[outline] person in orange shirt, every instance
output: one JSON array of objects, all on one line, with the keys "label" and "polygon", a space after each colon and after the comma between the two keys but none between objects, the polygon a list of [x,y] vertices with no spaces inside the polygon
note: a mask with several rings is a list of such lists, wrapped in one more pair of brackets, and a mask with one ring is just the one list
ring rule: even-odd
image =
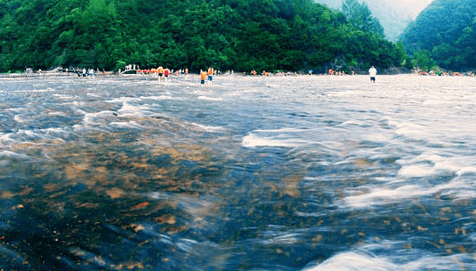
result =
[{"label": "person in orange shirt", "polygon": [[208,76],[208,81],[211,85],[213,78],[214,71],[213,67],[209,67],[207,74]]},{"label": "person in orange shirt", "polygon": [[207,80],[207,72],[202,70],[201,71],[201,84],[204,85],[205,83],[206,78]]},{"label": "person in orange shirt", "polygon": [[162,66],[159,66],[157,70],[157,71],[159,78],[159,83],[161,80],[163,75],[164,69]]}]

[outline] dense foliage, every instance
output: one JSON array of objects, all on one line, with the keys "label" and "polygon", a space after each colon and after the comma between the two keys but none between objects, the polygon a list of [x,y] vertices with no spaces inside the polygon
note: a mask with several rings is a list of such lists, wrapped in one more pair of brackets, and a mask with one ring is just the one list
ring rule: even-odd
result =
[{"label": "dense foliage", "polygon": [[371,29],[358,28],[346,18],[344,14],[308,0],[181,0],[177,1],[133,0],[0,0],[0,71],[23,70],[28,67],[36,69],[46,69],[58,66],[91,67],[109,70],[123,68],[127,64],[137,64],[143,67],[166,66],[173,69],[188,68],[195,71],[212,65],[218,69],[244,71],[255,70],[288,70],[292,71],[312,69],[319,72],[331,67],[345,69],[367,69],[371,64],[383,68],[400,65],[403,55],[403,51]]},{"label": "dense foliage", "polygon": [[[387,1],[379,0],[358,0],[361,4],[365,4],[379,21],[383,27],[387,39],[391,41],[398,41],[400,36],[411,21],[413,21],[424,8],[434,0],[417,0],[413,1],[407,0]],[[342,10],[343,4],[346,0],[315,0],[315,2],[327,5],[327,6],[335,9]]]},{"label": "dense foliage", "polygon": [[373,32],[378,34],[382,37],[385,37],[384,30],[378,19],[374,18],[368,6],[365,2],[360,3],[356,0],[343,0],[342,11],[347,18],[349,22],[353,25],[358,29],[367,32]]},{"label": "dense foliage", "polygon": [[469,69],[476,69],[476,1],[472,0],[436,0],[419,15],[416,21],[411,24],[405,31],[401,39],[405,44],[409,53],[414,55],[414,64],[419,66],[425,69],[429,69],[433,66],[437,65],[443,68],[452,70]]}]

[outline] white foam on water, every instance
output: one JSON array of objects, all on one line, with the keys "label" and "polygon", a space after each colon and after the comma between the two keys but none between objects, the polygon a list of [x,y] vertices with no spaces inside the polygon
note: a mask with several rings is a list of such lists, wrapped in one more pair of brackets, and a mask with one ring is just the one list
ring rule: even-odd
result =
[{"label": "white foam on water", "polygon": [[402,202],[412,198],[431,197],[437,195],[444,195],[450,197],[454,200],[461,199],[476,199],[476,193],[474,175],[476,175],[476,166],[474,161],[463,156],[441,155],[435,154],[441,150],[437,149],[432,151],[428,150],[414,157],[399,159],[396,163],[402,165],[395,176],[391,177],[378,177],[379,184],[366,184],[356,187],[350,187],[346,189],[347,196],[341,200],[338,201],[338,205],[343,208],[366,208],[371,206],[388,204],[398,202]]},{"label": "white foam on water", "polygon": [[293,127],[289,128],[271,129],[258,129],[253,132],[270,133],[285,133],[304,132],[311,131],[308,129],[292,128]]},{"label": "white foam on water", "polygon": [[111,122],[109,125],[116,128],[129,129],[141,129],[144,127],[138,123],[134,121],[129,121],[127,122]]},{"label": "white foam on water", "polygon": [[360,208],[366,208],[375,205],[380,205],[392,203],[398,201],[402,201],[409,198],[421,196],[430,194],[434,192],[434,190],[424,189],[423,187],[416,185],[405,185],[395,188],[387,187],[367,188],[370,190],[366,192],[357,191],[358,195],[347,196],[343,199],[344,205],[343,207]]},{"label": "white foam on water", "polygon": [[292,245],[298,243],[301,239],[300,235],[299,233],[295,233],[289,232],[291,233],[285,233],[276,235],[269,237],[266,236],[266,232],[263,238],[267,238],[262,241],[263,244],[268,245]]},{"label": "white foam on water", "polygon": [[353,96],[360,96],[364,93],[362,91],[358,90],[343,90],[345,91],[340,90],[342,91],[332,92],[327,95],[330,97],[346,97],[350,98]]},{"label": "white foam on water", "polygon": [[306,268],[302,271],[359,271],[363,270],[370,271],[402,270],[397,268],[398,266],[392,263],[388,260],[384,258],[377,257],[373,257],[352,252],[348,252],[346,253],[342,253],[335,256],[314,267]]},{"label": "white foam on water", "polygon": [[307,133],[311,133],[315,130],[309,129],[295,128],[289,127],[288,128],[272,129],[259,129],[254,131],[250,133],[242,139],[242,146],[247,148],[262,147],[282,147],[293,148],[305,146],[309,144],[316,143],[311,140],[305,139]]},{"label": "white foam on water", "polygon": [[284,138],[280,139],[275,137],[262,137],[251,133],[242,139],[242,146],[247,148],[264,147],[286,147],[291,148],[304,146],[308,144],[308,141],[303,140],[294,138]]},{"label": "white foam on water", "polygon": [[339,127],[354,126],[362,126],[368,124],[368,122],[360,120],[353,119],[355,120],[349,120],[342,123],[338,125]]},{"label": "white foam on water", "polygon": [[404,136],[420,138],[427,134],[428,128],[422,125],[417,124],[409,122],[407,122],[403,123],[397,124],[396,134]]},{"label": "white foam on water", "polygon": [[27,155],[21,154],[16,153],[11,151],[1,151],[0,154],[0,158],[5,158],[22,159],[30,159]]},{"label": "white foam on water", "polygon": [[161,95],[159,96],[145,96],[140,98],[143,100],[156,100],[160,101],[161,100],[179,100],[183,98],[176,97],[169,95]]},{"label": "white foam on water", "polygon": [[409,184],[404,181],[400,181],[399,186],[395,186],[391,184],[368,187],[360,187],[354,190],[351,194],[354,194],[344,198],[340,203],[341,207],[362,208],[367,208],[371,206],[388,204],[397,202],[401,202],[409,199],[434,195],[438,193],[453,197],[454,199],[469,198],[476,198],[476,192],[472,186],[464,180],[459,178],[453,178],[451,181],[437,185],[432,186],[423,182],[423,184]]},{"label": "white foam on water", "polygon": [[24,108],[8,108],[7,111],[18,112],[23,112],[24,110]]},{"label": "white foam on water", "polygon": [[476,166],[467,166],[469,167],[464,167],[457,171],[457,175],[459,176],[468,175],[476,175]]},{"label": "white foam on water", "polygon": [[24,123],[26,122],[21,116],[17,115],[15,115],[13,119],[18,123]]},{"label": "white foam on water", "polygon": [[425,255],[408,261],[402,261],[400,258],[408,259],[407,255],[402,256],[397,254],[398,252],[388,257],[378,256],[370,254],[357,252],[344,252],[334,256],[315,266],[308,267],[302,270],[305,271],[385,271],[393,271],[397,270],[402,271],[433,270],[475,270],[476,265],[472,259],[472,255],[464,254],[459,254],[448,256],[439,256]]},{"label": "white foam on water", "polygon": [[443,160],[446,159],[439,155],[430,153],[423,153],[419,155],[410,159],[401,159],[398,161],[396,161],[400,164],[408,164],[422,162],[438,162]]},{"label": "white foam on water", "polygon": [[51,95],[61,100],[71,100],[79,98],[76,96],[62,94],[58,94],[54,93],[56,94]]},{"label": "white foam on water", "polygon": [[474,234],[470,234],[468,237],[469,240],[474,243],[476,242],[476,233],[472,233]]},{"label": "white foam on water", "polygon": [[398,176],[402,178],[422,177],[429,176],[433,176],[438,175],[444,173],[451,173],[455,174],[461,170],[462,170],[462,165],[458,161],[454,162],[451,157],[443,157],[435,154],[427,153],[422,154],[409,160],[401,159],[396,162],[402,165],[401,169],[398,172]]},{"label": "white foam on water", "polygon": [[53,133],[57,134],[66,132],[64,128],[48,128],[44,129],[39,129],[39,131],[44,132],[50,134],[48,133]]},{"label": "white foam on water", "polygon": [[222,132],[226,131],[226,128],[219,126],[215,126],[205,125],[197,123],[188,123],[193,126],[194,126],[203,131],[208,132],[215,133]]},{"label": "white foam on water", "polygon": [[405,166],[400,169],[398,173],[399,176],[406,177],[420,177],[433,175],[436,171],[434,167],[430,165],[411,165]]},{"label": "white foam on water", "polygon": [[122,97],[118,98],[113,98],[115,99],[105,101],[105,102],[110,103],[123,103],[128,101],[132,99],[136,99],[138,98],[125,97]]},{"label": "white foam on water", "polygon": [[154,112],[149,111],[150,107],[146,105],[133,105],[125,102],[122,108],[117,111],[120,112],[122,117],[130,116],[133,117],[142,117],[145,115],[149,115],[153,113]]},{"label": "white foam on water", "polygon": [[166,96],[151,96],[149,97],[138,97],[140,98],[122,97],[113,99],[105,102],[112,103],[121,103],[122,107],[118,111],[120,117],[140,118],[145,116],[149,116],[155,114],[151,110],[153,105],[155,108],[157,105],[140,104],[136,105],[132,104],[135,102],[142,102],[148,99],[155,100],[159,100],[170,99]]},{"label": "white foam on water", "polygon": [[97,98],[101,97],[101,96],[94,93],[88,93],[86,94],[88,97],[92,97]]},{"label": "white foam on water", "polygon": [[222,98],[214,97],[203,96],[199,96],[198,99],[201,100],[216,101],[220,101],[224,100]]},{"label": "white foam on water", "polygon": [[[56,90],[52,88],[48,88],[44,89],[34,89],[25,91],[23,92],[30,93],[35,93],[50,92],[55,92]],[[22,92],[21,90],[20,92]]]},{"label": "white foam on water", "polygon": [[120,97],[105,101],[107,103],[114,103],[129,104],[132,102],[141,102],[151,100],[159,101],[164,100],[180,100],[183,98],[179,97],[175,97],[171,95],[173,94],[167,93],[163,95],[161,95],[143,96],[135,98],[136,97]]},{"label": "white foam on water", "polygon": [[34,131],[32,130],[19,130],[17,134],[17,135],[21,136],[25,136],[31,138],[33,138],[42,137]]},{"label": "white foam on water", "polygon": [[84,116],[83,121],[83,122],[86,126],[90,126],[95,124],[99,124],[100,122],[100,120],[102,120],[106,117],[108,117],[112,116],[114,112],[109,110],[104,110],[106,111],[102,111],[93,113],[87,113],[83,111]]},{"label": "white foam on water", "polygon": [[11,137],[11,134],[0,134],[0,142],[4,143],[8,143],[14,141]]},{"label": "white foam on water", "polygon": [[49,116],[66,116],[68,115],[64,112],[58,111],[51,111],[46,114]]}]

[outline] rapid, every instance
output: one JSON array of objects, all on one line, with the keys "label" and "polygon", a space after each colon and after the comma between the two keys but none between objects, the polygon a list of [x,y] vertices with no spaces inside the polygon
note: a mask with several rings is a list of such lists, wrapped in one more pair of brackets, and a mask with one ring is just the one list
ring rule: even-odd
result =
[{"label": "rapid", "polygon": [[212,85],[200,86],[198,76],[171,76],[166,84],[145,76],[111,76],[92,79],[39,77],[33,78],[0,79],[0,270],[307,270],[476,270],[476,93],[474,77],[422,77],[414,75],[377,76],[377,84],[371,84],[368,76],[291,76],[247,77],[239,75],[216,76]]}]

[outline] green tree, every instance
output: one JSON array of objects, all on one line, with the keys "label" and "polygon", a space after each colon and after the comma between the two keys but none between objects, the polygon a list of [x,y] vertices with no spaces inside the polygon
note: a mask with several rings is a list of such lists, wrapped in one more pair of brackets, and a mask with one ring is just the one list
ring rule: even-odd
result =
[{"label": "green tree", "polygon": [[420,50],[415,53],[415,55],[413,61],[413,66],[422,69],[426,71],[430,71],[432,69],[436,67],[436,62],[431,57],[431,55],[429,51],[425,50]]},{"label": "green tree", "polygon": [[476,15],[474,11],[476,8],[476,2],[471,0],[461,0],[455,1],[435,0],[432,4],[419,15],[415,22],[408,26],[401,37],[401,41],[404,42],[409,54],[417,58],[422,55],[421,50],[429,52],[428,57],[433,58],[437,65],[447,69],[476,69],[476,53],[474,49],[476,46]]},{"label": "green tree", "polygon": [[371,32],[383,38],[384,36],[384,30],[378,19],[373,16],[367,4],[364,1],[361,5],[357,0],[344,0],[342,10],[344,14],[352,25],[354,25],[356,28],[365,32]]}]

